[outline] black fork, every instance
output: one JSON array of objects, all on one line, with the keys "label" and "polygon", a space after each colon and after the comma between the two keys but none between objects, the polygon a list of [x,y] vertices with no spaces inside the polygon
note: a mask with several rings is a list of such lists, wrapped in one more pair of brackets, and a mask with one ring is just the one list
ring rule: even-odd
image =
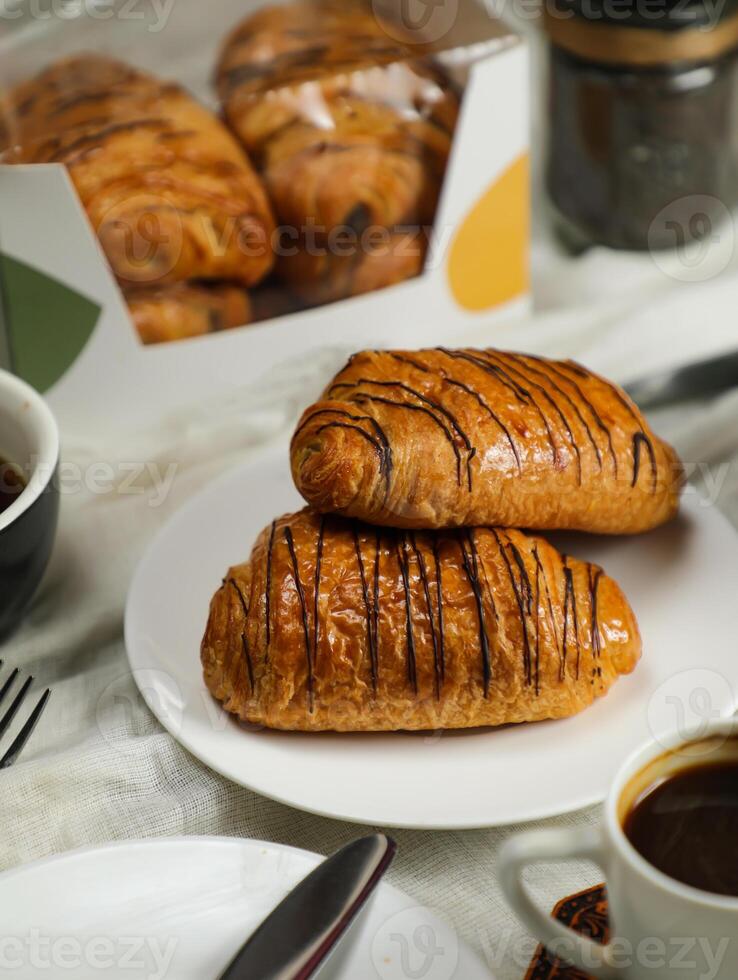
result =
[{"label": "black fork", "polygon": [[[43,693],[15,738],[7,750],[0,759],[0,770],[9,767],[16,761],[30,738],[47,704],[51,689],[47,689]],[[0,719],[0,738],[1,740],[25,700],[33,681],[33,676],[28,676],[18,691]],[[0,707],[10,692],[19,676],[19,671],[16,667],[0,687]],[[0,660],[0,671],[4,661]]]}]

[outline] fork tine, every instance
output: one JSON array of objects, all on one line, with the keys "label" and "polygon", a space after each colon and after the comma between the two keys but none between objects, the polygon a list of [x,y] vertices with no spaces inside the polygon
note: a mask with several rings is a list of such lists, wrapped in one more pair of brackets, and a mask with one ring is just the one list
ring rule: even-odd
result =
[{"label": "fork tine", "polygon": [[10,747],[0,761],[0,770],[10,766],[15,762],[31,736],[47,704],[50,694],[50,688],[46,690],[37,703],[31,714],[14,740]]},{"label": "fork tine", "polygon": [[11,723],[21,704],[22,703],[33,680],[33,676],[29,676],[24,683],[22,687],[0,721],[0,738],[3,735]]},{"label": "fork tine", "polygon": [[5,682],[0,690],[0,702],[1,704],[8,692],[15,680],[19,672],[18,667],[11,672],[11,674]]}]

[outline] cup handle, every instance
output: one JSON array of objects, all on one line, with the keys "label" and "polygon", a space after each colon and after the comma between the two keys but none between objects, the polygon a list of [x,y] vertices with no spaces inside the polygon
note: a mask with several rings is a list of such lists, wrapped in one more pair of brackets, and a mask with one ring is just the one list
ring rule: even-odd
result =
[{"label": "cup handle", "polygon": [[499,852],[498,871],[504,894],[519,918],[532,934],[554,953],[584,972],[605,980],[622,980],[623,974],[611,961],[608,946],[603,946],[565,926],[537,906],[522,883],[521,874],[525,866],[534,863],[567,859],[589,859],[604,869],[604,850],[600,831],[596,829],[563,828],[532,831],[514,836],[505,843]]}]

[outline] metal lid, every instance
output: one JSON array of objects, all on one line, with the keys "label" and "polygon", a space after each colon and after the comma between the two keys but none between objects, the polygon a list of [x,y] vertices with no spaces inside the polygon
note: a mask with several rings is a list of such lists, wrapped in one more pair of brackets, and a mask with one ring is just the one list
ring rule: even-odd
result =
[{"label": "metal lid", "polygon": [[573,16],[593,24],[599,23],[614,26],[663,31],[694,29],[709,31],[738,12],[738,0],[544,0],[547,16],[552,19],[565,20]]}]

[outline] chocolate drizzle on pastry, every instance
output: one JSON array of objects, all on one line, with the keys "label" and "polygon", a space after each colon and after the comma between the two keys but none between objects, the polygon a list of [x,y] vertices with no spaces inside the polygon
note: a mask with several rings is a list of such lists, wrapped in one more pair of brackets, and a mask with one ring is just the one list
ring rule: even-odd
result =
[{"label": "chocolate drizzle on pastry", "polygon": [[314,711],[314,684],[313,661],[310,642],[306,599],[300,576],[299,569],[292,532],[289,527],[284,527],[283,530],[291,561],[294,585],[299,599],[304,637],[305,653],[307,668],[307,689],[308,703],[310,712]]},{"label": "chocolate drizzle on pastry", "polygon": [[[415,359],[406,355],[400,354],[396,352],[390,352],[391,357],[400,363],[408,365],[422,373],[431,373],[430,369]],[[347,367],[350,365],[351,361],[345,366]]]},{"label": "chocolate drizzle on pastry", "polygon": [[380,570],[381,548],[381,532],[378,527],[375,531],[375,552],[374,567],[373,590],[373,624],[374,640],[373,649],[376,660],[373,666],[373,674],[378,680],[379,674],[379,623],[380,601]]},{"label": "chocolate drizzle on pastry", "polygon": [[[570,385],[592,416],[598,429],[603,433],[607,441],[609,454],[612,462],[614,474],[617,478],[618,468],[618,463],[612,440],[611,432],[592,402],[575,380],[569,377],[559,368],[555,362],[531,355],[525,355],[526,360],[538,363],[547,374],[556,377]],[[590,440],[597,450],[598,460],[602,461],[591,431],[582,417],[578,414],[581,420],[587,429]],[[586,372],[581,372],[582,376],[587,377]]]},{"label": "chocolate drizzle on pastry", "polygon": [[[485,356],[507,365],[508,376],[515,375],[520,378],[528,385],[538,391],[560,420],[565,430],[576,457],[577,465],[577,479],[580,486],[582,477],[581,468],[581,453],[569,423],[561,408],[546,389],[538,382],[527,376],[526,372],[515,367],[509,362],[513,360],[513,355],[501,354],[497,352],[485,351]],[[539,403],[528,387],[521,386],[520,390],[524,393],[525,397],[535,406],[537,412],[543,423],[550,442],[555,453],[557,452],[557,447],[547,418]],[[553,464],[557,466],[557,458]]]},{"label": "chocolate drizzle on pastry", "polygon": [[415,639],[414,635],[409,576],[409,566],[407,546],[407,534],[401,534],[398,550],[398,559],[404,591],[406,618],[406,648],[408,680],[415,694],[418,692]]},{"label": "chocolate drizzle on pastry", "polygon": [[471,386],[444,374],[444,382],[461,390],[474,398],[501,430],[504,433],[516,462],[518,473],[522,471],[520,456],[509,430],[478,392],[474,390]]},{"label": "chocolate drizzle on pastry", "polygon": [[540,576],[541,566],[536,545],[534,546],[533,553],[535,560],[535,597],[534,601],[535,613],[535,691],[537,697],[540,692]]},{"label": "chocolate drizzle on pastry", "polygon": [[411,535],[411,542],[415,558],[418,565],[426,604],[433,649],[434,671],[436,697],[440,698],[442,679],[441,657],[439,639],[434,618],[427,573],[424,558],[417,545],[415,535]]},{"label": "chocolate drizzle on pastry", "polygon": [[496,540],[499,551],[504,561],[514,595],[519,614],[523,644],[523,665],[525,682],[528,686],[532,683],[531,667],[531,654],[527,627],[525,599],[521,593],[521,587],[518,586],[510,559],[506,551],[498,530],[493,527],[492,532]]},{"label": "chocolate drizzle on pastry", "polygon": [[[507,440],[515,460],[518,471],[521,472],[521,462],[517,448],[508,429],[480,394],[470,385],[450,376],[443,370],[442,375],[444,383],[457,388],[473,398],[502,431]],[[424,374],[432,374],[432,370],[415,359],[395,352],[389,352],[391,357],[401,363],[406,364]],[[476,448],[469,446],[470,456],[476,455]]]},{"label": "chocolate drizzle on pastry", "polygon": [[[633,475],[630,487],[635,487],[638,481],[640,458],[640,445],[645,445],[648,453],[652,475],[652,492],[656,492],[658,476],[658,470],[653,442],[649,435],[645,432],[640,414],[634,407],[629,398],[611,382],[601,379],[618,402],[638,426],[638,431],[632,436],[633,454]],[[560,362],[562,368],[582,376],[587,376],[583,369],[569,361]]]},{"label": "chocolate drizzle on pastry", "polygon": [[443,605],[443,594],[442,571],[440,555],[438,543],[438,539],[434,537],[433,544],[433,552],[435,567],[437,610],[438,612],[439,654],[439,662],[441,682],[445,679],[445,639]]},{"label": "chocolate drizzle on pastry", "polygon": [[267,555],[266,576],[265,603],[266,643],[266,653],[268,659],[271,637],[271,611],[270,607],[271,599],[272,571],[273,552],[276,527],[276,520],[271,523]]},{"label": "chocolate drizzle on pastry", "polygon": [[316,553],[314,587],[313,620],[313,664],[317,663],[318,657],[320,598],[320,586],[322,558],[324,542],[326,519],[325,515],[321,515],[316,546]]},{"label": "chocolate drizzle on pastry", "polygon": [[566,556],[562,557],[562,562],[565,578],[564,609],[564,622],[563,663],[562,676],[565,676],[567,658],[569,623],[569,610],[571,609],[572,624],[574,631],[576,651],[576,678],[579,679],[581,651],[580,646],[576,597],[573,585],[573,575]]},{"label": "chocolate drizzle on pastry", "polygon": [[357,562],[360,574],[363,604],[366,617],[366,624],[367,646],[369,653],[370,668],[372,688],[375,693],[377,689],[377,661],[376,636],[372,621],[372,610],[357,526],[355,523],[352,528],[353,539]]},{"label": "chocolate drizzle on pastry", "polygon": [[460,487],[462,482],[461,471],[461,455],[452,433],[442,420],[431,410],[423,405],[419,405],[403,401],[395,401],[381,396],[362,393],[351,396],[351,401],[361,405],[373,402],[385,405],[394,408],[398,408],[413,412],[420,412],[430,418],[441,431],[454,453],[456,461],[456,482]]},{"label": "chocolate drizzle on pastry", "polygon": [[484,694],[485,698],[489,696],[489,690],[492,671],[490,653],[484,614],[484,603],[479,578],[478,556],[474,540],[473,531],[459,531],[459,542],[465,571],[473,592],[479,626],[479,644],[481,659]]},{"label": "chocolate drizzle on pastry", "polygon": [[657,475],[654,449],[650,439],[642,431],[633,434],[633,474],[631,486],[635,487],[638,481],[641,453],[641,449],[644,445],[649,457],[652,474],[653,487],[655,490]]},{"label": "chocolate drizzle on pastry", "polygon": [[[568,393],[548,374],[543,371],[531,366],[521,355],[511,354],[509,357],[524,365],[527,371],[547,381],[556,392],[563,398],[574,413],[584,430],[595,454],[599,470],[602,471],[602,459],[600,451],[589,425],[583,416],[579,408]],[[556,406],[556,411],[564,422],[577,455],[578,475],[578,480],[581,486],[581,455],[576,443],[574,435],[561,410]],[[548,399],[552,405],[556,405],[551,396],[547,394]]]},{"label": "chocolate drizzle on pastry", "polygon": [[[347,388],[351,389],[369,386],[376,386],[386,388],[397,388],[421,402],[422,406],[415,406],[407,403],[385,402],[389,404],[401,405],[412,410],[422,409],[423,404],[431,411],[427,412],[443,430],[454,449],[457,462],[457,482],[461,485],[461,458],[454,434],[461,440],[468,456],[466,462],[468,489],[472,490],[472,481],[471,460],[476,452],[468,437],[453,414],[438,402],[430,398],[403,382],[391,380],[374,380],[360,377],[356,382],[346,383],[336,383],[329,389],[329,397],[336,390]],[[359,401],[360,399],[377,400],[362,393],[356,396],[350,395],[349,400]],[[433,413],[440,415],[448,421],[453,431],[449,430],[441,420],[437,419]]]},{"label": "chocolate drizzle on pastry", "polygon": [[598,587],[602,574],[602,570],[591,565],[589,568],[590,592],[591,616],[592,640],[592,646],[594,657],[599,660],[601,654],[601,640],[599,628],[597,609],[598,597]]},{"label": "chocolate drizzle on pastry", "polygon": [[79,152],[75,155],[75,151],[83,150],[87,152],[101,150],[111,138],[122,133],[131,133],[141,129],[166,130],[167,126],[166,120],[159,118],[139,118],[116,124],[111,124],[100,129],[87,132],[66,144],[62,144],[59,148],[46,155],[44,162],[56,162],[71,163],[82,158]]},{"label": "chocolate drizzle on pastry", "polygon": [[456,351],[440,347],[436,349],[447,356],[465,361],[493,376],[497,381],[514,394],[518,401],[532,405],[544,427],[551,449],[553,466],[557,467],[559,463],[558,449],[548,422],[539,403],[529,390],[518,383],[506,369],[486,358],[488,352],[480,351],[475,354],[464,351]]},{"label": "chocolate drizzle on pastry", "polygon": [[[331,415],[349,419],[354,423],[365,422],[369,423],[377,438],[371,438],[371,434],[363,430],[357,425],[346,426],[344,427],[357,429],[365,436],[369,438],[372,445],[379,452],[383,474],[388,485],[392,470],[392,454],[390,444],[386,434],[383,429],[375,419],[368,415],[357,415],[345,410],[330,408],[326,408],[317,410],[305,418],[297,428],[292,438],[293,443],[306,426],[317,417],[325,415]],[[322,431],[326,426],[320,426],[318,432]]]},{"label": "chocolate drizzle on pastry", "polygon": [[267,652],[260,602],[247,599],[264,595],[272,527],[266,527],[248,564],[232,569],[214,598],[202,648],[207,684],[226,706],[244,719],[273,727],[312,730],[385,730],[399,728],[469,727],[571,715],[605,692],[619,674],[630,672],[641,650],[634,618],[617,586],[595,566],[559,555],[546,541],[512,529],[478,528],[433,532],[380,529],[339,517],[324,517],[306,510],[278,519],[271,555],[271,648]]},{"label": "chocolate drizzle on pastry", "polygon": [[552,598],[547,575],[540,558],[538,546],[535,544],[533,552],[536,568],[537,589],[539,584],[539,576],[542,579],[546,597],[546,610],[556,648],[560,650],[559,665],[559,679],[563,680],[565,676],[565,632],[563,641],[560,644],[558,633]]},{"label": "chocolate drizzle on pastry", "polygon": [[242,649],[247,668],[250,686],[253,692],[254,684],[253,666],[248,645],[245,626],[248,615],[249,608],[244,595],[238,583],[231,577],[227,579],[227,583],[233,587],[237,594],[241,605],[244,617],[244,627],[241,633],[241,639]]}]

